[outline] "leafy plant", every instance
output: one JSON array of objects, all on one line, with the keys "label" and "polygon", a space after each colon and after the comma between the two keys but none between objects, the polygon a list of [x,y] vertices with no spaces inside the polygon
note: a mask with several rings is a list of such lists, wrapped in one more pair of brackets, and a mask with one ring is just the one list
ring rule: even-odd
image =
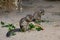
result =
[{"label": "leafy plant", "polygon": [[[9,31],[16,29],[14,28],[16,27],[12,24],[9,24],[5,25],[5,23],[1,21],[2,28],[3,27],[7,27]],[[15,35],[15,32],[11,32],[11,35]]]},{"label": "leafy plant", "polygon": [[15,28],[16,27],[12,24],[11,24],[6,25],[9,27],[9,30],[14,30]]},{"label": "leafy plant", "polygon": [[28,29],[31,29],[35,27],[32,23],[30,24],[29,25],[30,28]]},{"label": "leafy plant", "polygon": [[39,27],[35,29],[38,31],[43,30],[43,28]]},{"label": "leafy plant", "polygon": [[39,26],[35,26],[35,25],[31,23],[32,24],[29,24],[30,29],[29,27],[30,30],[34,28],[35,29],[38,31],[42,30],[44,29]]}]

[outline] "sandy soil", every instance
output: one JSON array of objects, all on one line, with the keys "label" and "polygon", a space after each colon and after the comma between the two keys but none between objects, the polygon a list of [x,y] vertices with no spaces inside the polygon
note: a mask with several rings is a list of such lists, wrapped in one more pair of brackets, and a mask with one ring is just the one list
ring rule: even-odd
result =
[{"label": "sandy soil", "polygon": [[8,30],[7,28],[2,28],[0,24],[0,40],[60,40],[60,2],[58,1],[54,2],[50,2],[44,1],[40,0],[42,1],[36,1],[34,2],[32,7],[29,7],[29,10],[28,8],[24,8],[24,9],[22,13],[17,13],[17,11],[14,11],[10,13],[0,13],[0,21],[3,21],[7,23],[11,23],[15,25],[17,29],[18,27],[19,29],[19,21],[20,19],[28,14],[33,14],[36,9],[40,8],[44,8],[45,10],[45,14],[46,15],[42,16],[42,19],[48,20],[52,22],[45,22],[41,23],[41,24],[44,29],[43,31],[35,31],[27,32],[29,31],[22,33],[24,32],[16,32],[16,35],[14,36],[12,36],[8,38],[7,39],[6,34]]}]

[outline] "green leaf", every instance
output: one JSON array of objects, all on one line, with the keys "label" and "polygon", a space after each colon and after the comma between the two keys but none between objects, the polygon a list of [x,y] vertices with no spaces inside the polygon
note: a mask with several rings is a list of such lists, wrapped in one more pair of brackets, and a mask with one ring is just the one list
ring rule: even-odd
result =
[{"label": "green leaf", "polygon": [[35,29],[38,31],[43,30],[43,28],[39,27]]},{"label": "green leaf", "polygon": [[12,26],[12,24],[7,24],[10,26]]},{"label": "green leaf", "polygon": [[4,25],[1,27],[9,27],[9,25]]},{"label": "green leaf", "polygon": [[16,29],[15,28],[15,27],[12,23],[12,28]]},{"label": "green leaf", "polygon": [[35,27],[32,23],[30,24],[29,25],[30,28],[28,29],[31,29]]},{"label": "green leaf", "polygon": [[10,28],[11,27],[15,29],[15,26],[12,24],[8,24]]},{"label": "green leaf", "polygon": [[13,26],[9,26],[9,31],[16,29],[11,27]]},{"label": "green leaf", "polygon": [[16,29],[14,28],[16,27],[12,24],[9,24],[5,25],[5,23],[1,21],[2,28],[3,27],[7,27],[10,32],[11,30],[12,32],[11,33],[11,35],[16,35],[15,32],[12,31],[12,30]]},{"label": "green leaf", "polygon": [[5,23],[1,21],[1,25],[4,25]]},{"label": "green leaf", "polygon": [[9,29],[9,31],[13,30],[12,27],[9,27],[8,31]]}]

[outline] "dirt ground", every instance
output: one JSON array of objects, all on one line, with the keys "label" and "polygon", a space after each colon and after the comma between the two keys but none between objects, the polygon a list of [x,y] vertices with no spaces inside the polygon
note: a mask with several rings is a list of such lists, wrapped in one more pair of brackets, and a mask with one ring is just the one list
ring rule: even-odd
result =
[{"label": "dirt ground", "polygon": [[16,35],[14,36],[12,36],[8,38],[6,36],[7,31],[8,33],[8,29],[6,28],[2,28],[0,23],[0,40],[60,40],[60,2],[59,1],[51,2],[45,1],[39,0],[41,1],[35,1],[32,5],[32,7],[28,7],[24,8],[22,13],[17,13],[19,12],[15,11],[8,13],[2,13],[0,9],[0,21],[3,21],[7,23],[11,23],[15,25],[17,29],[18,27],[19,29],[19,21],[20,19],[28,14],[33,14],[36,9],[43,8],[45,11],[45,15],[42,16],[42,19],[51,21],[49,22],[45,22],[41,23],[41,24],[44,29],[45,30],[39,31],[35,31],[27,32],[29,31],[22,33],[24,32],[16,32]]}]

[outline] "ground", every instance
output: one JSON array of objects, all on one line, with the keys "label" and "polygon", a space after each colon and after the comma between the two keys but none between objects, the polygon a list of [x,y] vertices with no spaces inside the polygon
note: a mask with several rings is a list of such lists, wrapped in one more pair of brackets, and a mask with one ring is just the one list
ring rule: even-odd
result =
[{"label": "ground", "polygon": [[[8,38],[6,36],[7,31],[8,33],[8,29],[6,28],[2,28],[0,24],[0,40],[60,40],[60,2],[59,1],[53,2],[44,1],[40,0],[41,1],[36,1],[34,2],[32,7],[24,8],[22,13],[18,13],[16,10],[12,12],[8,13],[0,13],[0,21],[3,21],[7,23],[11,23],[15,25],[17,29],[18,27],[19,29],[19,21],[20,19],[28,14],[33,14],[36,9],[39,8],[44,8],[45,10],[45,15],[41,17],[43,18],[41,19],[49,20],[51,22],[45,22],[41,23],[41,24],[44,29],[45,30],[39,31],[35,31],[27,32],[29,31],[25,32],[16,32],[16,35],[14,36],[12,36]],[[39,6],[39,7],[38,8],[38,6]]]}]

